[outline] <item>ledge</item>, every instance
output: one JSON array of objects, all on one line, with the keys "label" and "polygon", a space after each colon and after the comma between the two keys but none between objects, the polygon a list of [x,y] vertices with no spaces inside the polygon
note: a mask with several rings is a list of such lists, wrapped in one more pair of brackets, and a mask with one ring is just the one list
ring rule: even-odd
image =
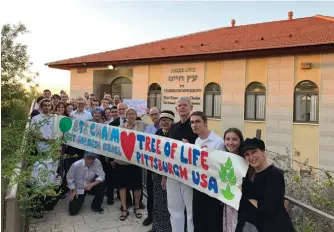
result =
[{"label": "ledge", "polygon": [[266,121],[265,120],[261,121],[255,120],[244,120],[244,122],[257,123],[265,123]]},{"label": "ledge", "polygon": [[307,123],[297,122],[293,122],[293,125],[304,125],[315,126],[319,126],[319,123]]},{"label": "ledge", "polygon": [[208,118],[208,120],[217,121],[221,121],[223,119],[219,118]]}]

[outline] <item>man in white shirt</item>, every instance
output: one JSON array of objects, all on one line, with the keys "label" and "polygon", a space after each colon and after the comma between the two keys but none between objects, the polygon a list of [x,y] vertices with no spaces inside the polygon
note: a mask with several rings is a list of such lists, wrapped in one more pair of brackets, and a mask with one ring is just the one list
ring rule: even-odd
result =
[{"label": "man in white shirt", "polygon": [[92,120],[92,115],[89,111],[85,110],[86,102],[83,98],[79,98],[77,101],[77,110],[73,111],[70,116],[71,116],[71,118],[77,119],[85,121],[89,121]]},{"label": "man in white shirt", "polygon": [[34,134],[34,138],[38,141],[36,141],[37,151],[41,153],[42,152],[46,152],[50,151],[50,145],[48,142],[53,139],[54,139],[54,135],[52,133],[53,126],[53,122],[52,118],[53,116],[51,113],[52,104],[50,99],[49,98],[45,98],[40,101],[40,105],[41,113],[35,116],[31,119],[31,122],[30,127]]},{"label": "man in white shirt", "polygon": [[84,202],[85,196],[87,191],[93,192],[95,196],[91,206],[92,210],[99,213],[103,213],[104,211],[101,207],[105,193],[105,184],[104,186],[105,174],[102,165],[99,159],[97,159],[98,155],[94,153],[86,151],[83,159],[81,159],[72,164],[72,165],[66,176],[67,180],[68,187],[71,191],[71,196],[69,204],[69,211],[70,215],[77,215],[79,212]]},{"label": "man in white shirt", "polygon": [[[216,232],[223,232],[222,228],[223,210],[222,205],[220,201],[210,196],[195,189],[193,189],[193,216],[194,232],[201,232],[205,231]],[[208,129],[207,118],[205,114],[200,111],[196,111],[191,114],[190,122],[193,132],[199,136],[194,144],[210,152],[214,150],[221,150],[225,151],[224,144],[224,140],[213,132]]]}]

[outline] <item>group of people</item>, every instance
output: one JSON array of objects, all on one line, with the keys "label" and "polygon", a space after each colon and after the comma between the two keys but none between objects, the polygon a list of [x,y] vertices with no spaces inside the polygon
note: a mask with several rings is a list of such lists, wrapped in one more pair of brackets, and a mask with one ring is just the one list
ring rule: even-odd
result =
[{"label": "group of people", "polygon": [[[176,101],[175,110],[181,120],[175,123],[175,112],[167,110],[160,111],[157,107],[153,107],[148,112],[153,124],[148,124],[143,121],[134,108],[128,108],[116,94],[111,101],[111,95],[107,93],[102,100],[103,104],[93,103],[98,101],[89,95],[77,99],[77,109],[67,114],[67,104],[64,110],[59,110],[59,102],[54,106],[53,113],[59,114],[82,120],[108,124],[112,126],[153,134],[193,144],[209,150],[220,150],[229,152],[242,157],[249,163],[249,168],[240,188],[243,192],[238,211],[231,207],[185,184],[147,170],[147,206],[148,216],[142,223],[146,226],[153,224],[150,231],[157,232],[231,232],[270,232],[289,232],[294,230],[290,217],[284,205],[285,184],[283,172],[268,161],[266,155],[264,142],[256,138],[248,138],[244,140],[242,132],[236,128],[230,128],[226,130],[222,138],[213,132],[208,126],[208,120],[205,114],[199,111],[192,112],[193,106],[189,97],[181,97]],[[114,190],[117,190],[117,196],[121,202],[120,220],[125,221],[130,214],[129,208],[133,206],[133,214],[138,218],[142,217],[141,210],[146,208],[142,201],[143,197],[142,174],[141,168],[123,161],[106,157],[69,146],[64,145],[62,153],[76,156],[63,159],[63,170],[60,175],[64,177],[62,186],[63,194],[70,190],[69,214],[74,215],[78,214],[88,192],[95,195],[91,207],[95,212],[103,213],[102,204],[104,196],[107,195],[107,204],[114,204]],[[36,125],[39,120],[51,117],[53,98],[44,96],[39,101],[39,115],[32,117],[32,125]],[[38,143],[46,142],[52,136],[40,129],[41,135],[36,138]],[[39,147],[39,152],[44,152],[48,149]]]}]

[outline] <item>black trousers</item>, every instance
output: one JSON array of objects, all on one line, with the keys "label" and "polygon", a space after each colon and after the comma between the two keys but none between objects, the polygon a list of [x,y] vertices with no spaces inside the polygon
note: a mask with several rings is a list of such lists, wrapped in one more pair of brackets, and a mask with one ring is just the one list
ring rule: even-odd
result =
[{"label": "black trousers", "polygon": [[[95,196],[91,204],[91,208],[93,209],[97,209],[101,208],[102,203],[104,198],[105,190],[105,184],[102,182],[92,188],[90,192],[92,192]],[[76,197],[71,201],[69,203],[69,211],[70,215],[77,215],[79,212],[84,202],[86,194],[86,191],[85,194],[81,194]]]},{"label": "black trousers", "polygon": [[[45,197],[41,195],[34,197],[33,200],[35,206],[34,209],[34,213],[38,215],[39,215],[46,211],[46,210],[49,211],[53,210],[59,200],[59,196],[55,197],[47,196]],[[55,187],[56,194],[57,192],[58,194],[61,190],[61,188],[59,187]]]},{"label": "black trousers", "polygon": [[[103,164],[104,171],[106,176],[105,176],[106,194],[108,200],[114,200],[114,196],[115,182],[115,169],[111,167],[111,166],[110,162],[105,162],[104,166]],[[103,158],[105,158],[104,156]]]},{"label": "black trousers", "polygon": [[205,194],[195,189],[193,191],[193,214],[194,232],[201,232],[205,231],[216,232],[223,232],[222,228],[223,218],[223,207],[220,201]]},{"label": "black trousers", "polygon": [[[148,218],[151,218],[152,220],[153,208],[153,185],[152,172],[148,170],[147,171],[147,187],[146,185],[147,191],[147,206]],[[142,194],[143,196],[143,193]]]}]

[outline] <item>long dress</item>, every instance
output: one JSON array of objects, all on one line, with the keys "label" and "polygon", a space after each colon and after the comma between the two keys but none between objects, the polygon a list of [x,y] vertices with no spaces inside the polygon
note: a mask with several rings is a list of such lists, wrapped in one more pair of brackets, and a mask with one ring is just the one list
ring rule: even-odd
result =
[{"label": "long dress", "polygon": [[[163,189],[161,185],[162,177],[162,176],[155,173],[152,174],[153,182],[153,215],[152,230],[155,232],[172,232],[172,230],[170,220],[170,214],[168,210],[167,201],[167,191]],[[161,129],[156,132],[156,135],[167,137],[167,135],[163,133],[162,129]]]}]

